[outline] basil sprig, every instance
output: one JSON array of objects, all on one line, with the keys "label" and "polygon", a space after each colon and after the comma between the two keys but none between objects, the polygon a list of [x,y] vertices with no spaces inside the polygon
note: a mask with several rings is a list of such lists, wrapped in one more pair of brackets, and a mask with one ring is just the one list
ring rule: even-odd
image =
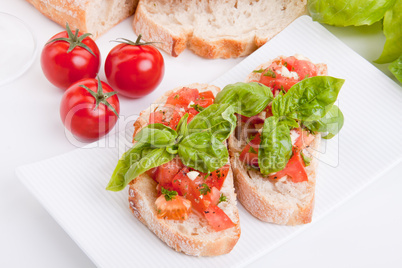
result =
[{"label": "basil sprig", "polygon": [[289,128],[296,128],[302,125],[315,132],[329,132],[324,138],[331,138],[338,133],[343,124],[343,116],[338,107],[333,105],[337,98],[339,92],[344,80],[326,76],[318,76],[307,78],[291,87],[287,93],[278,95],[272,102],[272,110],[273,116],[265,119],[261,137],[258,159],[260,170],[262,174],[268,174],[282,170],[286,165],[290,158],[292,153],[292,144],[291,142]]},{"label": "basil sprig", "polygon": [[176,131],[162,124],[151,124],[143,128],[134,138],[136,142],[133,147],[126,152],[119,161],[106,188],[108,190],[115,191],[119,191],[123,189],[136,177],[150,169],[168,162],[178,155],[184,164],[190,167],[205,173],[209,173],[221,167],[227,163],[228,155],[227,147],[222,143],[233,131],[236,125],[236,118],[234,114],[234,110],[230,105],[226,104],[221,105],[213,104],[195,116],[191,122],[187,125],[188,114],[182,117],[179,123]]},{"label": "basil sprig", "polygon": [[239,82],[234,84],[230,84],[224,87],[223,90],[218,93],[215,99],[215,103],[226,103],[232,105],[234,108],[236,113],[249,117],[253,116],[259,113],[265,109],[268,104],[272,101],[273,95],[270,88],[262,84],[254,82],[246,83]]}]

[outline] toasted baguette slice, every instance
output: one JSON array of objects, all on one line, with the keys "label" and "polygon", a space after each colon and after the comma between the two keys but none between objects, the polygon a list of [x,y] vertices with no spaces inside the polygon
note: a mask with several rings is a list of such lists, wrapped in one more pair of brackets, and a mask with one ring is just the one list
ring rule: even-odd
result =
[{"label": "toasted baguette slice", "polygon": [[[157,197],[156,183],[151,177],[146,174],[141,175],[132,181],[129,185],[129,201],[130,207],[134,215],[163,241],[169,246],[178,251],[189,255],[200,256],[213,256],[225,254],[230,252],[237,242],[240,236],[240,225],[238,211],[236,205],[236,195],[234,191],[232,170],[230,169],[221,191],[228,198],[228,202],[222,202],[218,205],[229,217],[235,223],[235,227],[217,232],[210,227],[205,219],[193,213],[190,214],[188,219],[183,221],[175,220],[167,220],[157,217],[157,213],[155,203]],[[143,127],[147,125],[150,113],[157,109],[159,105],[164,105],[169,95],[181,88],[177,88],[168,92],[158,99],[155,105],[142,112],[134,125],[136,134]],[[197,88],[200,92],[211,90],[215,95],[220,89],[216,87],[204,84],[191,84],[186,87]]]},{"label": "toasted baguette slice", "polygon": [[[265,177],[258,171],[250,168],[239,160],[239,155],[246,144],[246,135],[240,133],[233,135],[229,138],[229,150],[230,158],[235,180],[235,187],[238,199],[245,208],[254,216],[263,221],[279,224],[290,225],[295,225],[309,223],[312,219],[314,204],[316,178],[317,160],[321,137],[318,133],[309,147],[303,150],[304,154],[313,158],[310,164],[306,169],[308,177],[308,181],[304,182],[294,183],[286,176],[277,181],[271,180]],[[246,82],[255,81],[259,81],[261,73],[252,73],[247,77]],[[319,70],[318,75],[327,75],[327,68],[325,64],[316,64]],[[285,58],[281,56],[273,60],[258,66],[255,70],[265,69],[274,61]],[[296,57],[300,59],[307,59],[298,55]]]},{"label": "toasted baguette slice", "polygon": [[185,1],[177,0],[141,0],[134,17],[133,28],[136,34],[142,34],[144,40],[159,42],[158,46],[176,58],[187,46],[198,55],[207,58],[234,58],[249,55],[256,49],[264,44],[298,17],[306,13],[306,0],[266,0],[262,1],[254,0],[213,0],[207,1],[189,0]]},{"label": "toasted baguette slice", "polygon": [[128,0],[124,1],[114,0],[109,0],[105,1],[101,0],[26,0],[29,2],[44,15],[64,27],[65,27],[67,21],[73,32],[77,28],[82,32],[87,32],[92,34],[91,37],[95,39],[102,34],[120,22],[133,14],[138,3],[138,0]]}]

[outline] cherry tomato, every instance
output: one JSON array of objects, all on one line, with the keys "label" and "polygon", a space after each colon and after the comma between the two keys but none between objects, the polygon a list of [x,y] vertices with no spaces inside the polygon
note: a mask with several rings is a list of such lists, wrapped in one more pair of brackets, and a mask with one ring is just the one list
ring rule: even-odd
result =
[{"label": "cherry tomato", "polygon": [[119,100],[116,94],[109,85],[97,79],[90,78],[78,81],[69,87],[62,97],[60,109],[60,116],[65,127],[76,137],[85,141],[91,141],[96,140],[108,133],[116,123],[118,119],[118,114],[120,110]]},{"label": "cherry tomato", "polygon": [[164,61],[160,52],[149,43],[140,43],[141,35],[139,35],[138,39],[134,42],[124,39],[124,42],[114,47],[109,53],[105,62],[105,74],[110,85],[120,94],[126,97],[133,98],[140,98],[150,93],[159,85],[163,78],[164,74]]},{"label": "cherry tomato", "polygon": [[66,31],[61,32],[52,37],[43,48],[41,56],[41,66],[44,74],[49,81],[55,86],[64,90],[77,81],[86,78],[95,78],[99,70],[101,62],[100,52],[96,44],[92,39],[88,37],[91,34],[82,34],[77,30],[73,35],[67,23],[66,27]]}]

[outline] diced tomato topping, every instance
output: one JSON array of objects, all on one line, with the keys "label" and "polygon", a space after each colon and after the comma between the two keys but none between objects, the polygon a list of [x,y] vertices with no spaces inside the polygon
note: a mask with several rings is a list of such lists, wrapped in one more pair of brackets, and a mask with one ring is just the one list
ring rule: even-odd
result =
[{"label": "diced tomato topping", "polygon": [[163,106],[165,107],[160,107],[157,111],[150,114],[149,119],[149,123],[151,124],[156,123],[160,123],[173,129],[176,129],[179,122],[181,118],[184,114],[184,112],[177,109],[179,108]]},{"label": "diced tomato topping", "polygon": [[212,227],[215,231],[221,231],[235,226],[231,219],[226,215],[224,211],[217,206],[211,205],[213,206],[210,206],[203,212],[208,222]]},{"label": "diced tomato topping", "polygon": [[298,60],[293,56],[287,58],[283,60],[283,65],[285,65],[289,71],[294,71],[298,74],[299,78],[300,81],[306,78],[306,77],[310,77],[317,76],[318,72],[316,65],[309,61],[305,60]]},{"label": "diced tomato topping", "polygon": [[249,165],[257,168],[259,167],[258,162],[258,151],[261,140],[261,137],[259,133],[245,146],[245,147],[239,157],[239,160]]},{"label": "diced tomato topping", "polygon": [[[259,82],[273,89],[273,93],[274,91],[283,89],[287,92],[293,85],[307,77],[312,77],[318,75],[318,69],[315,64],[314,64],[309,61],[297,59],[293,56],[286,58],[280,62],[276,61],[271,64],[262,74]],[[291,72],[296,72],[298,75],[298,79],[284,76],[281,74],[282,70],[282,66],[284,66]],[[280,70],[277,72],[275,71]]]},{"label": "diced tomato topping", "polygon": [[207,176],[207,174],[205,173],[200,173],[200,174],[194,181],[196,185],[201,185],[205,182],[210,188],[215,187],[220,191],[225,180],[228,174],[230,168],[229,164],[227,164],[222,167],[221,168],[214,171]]},{"label": "diced tomato topping", "polygon": [[157,214],[159,218],[162,218],[174,220],[186,220],[191,212],[191,202],[181,196],[176,195],[173,199],[167,201],[164,195],[162,193],[162,195],[158,197],[155,203],[157,210]]},{"label": "diced tomato topping", "polygon": [[187,108],[191,101],[195,102],[196,99],[199,98],[199,91],[196,89],[185,87],[181,89],[174,93],[169,96],[166,102],[167,105],[171,105],[173,106]]},{"label": "diced tomato topping", "polygon": [[312,142],[315,138],[315,136],[305,130],[300,130],[302,129],[298,128],[295,130],[297,131],[299,135],[294,145],[298,150],[302,150],[311,144]]},{"label": "diced tomato topping", "polygon": [[270,176],[269,178],[274,180],[279,179],[286,175],[290,177],[292,181],[296,183],[299,182],[308,181],[308,177],[304,167],[304,162],[299,151],[297,150],[293,150],[293,156],[292,156],[284,169]]},{"label": "diced tomato topping", "polygon": [[179,171],[183,169],[184,165],[181,161],[179,157],[177,157],[167,163],[161,165],[161,166],[157,167],[154,178],[161,186],[169,190],[173,190],[172,181],[173,179]]},{"label": "diced tomato topping", "polygon": [[199,96],[201,100],[204,99],[215,99],[215,97],[213,93],[211,92],[213,91],[206,91],[199,93]]}]

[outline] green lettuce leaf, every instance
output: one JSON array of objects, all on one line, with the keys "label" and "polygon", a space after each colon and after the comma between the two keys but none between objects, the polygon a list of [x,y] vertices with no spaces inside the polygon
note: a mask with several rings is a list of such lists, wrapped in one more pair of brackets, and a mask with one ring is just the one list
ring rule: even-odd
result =
[{"label": "green lettuce leaf", "polygon": [[215,103],[224,104],[224,103],[232,105],[234,108],[236,113],[249,117],[253,116],[261,112],[272,101],[273,97],[272,93],[270,88],[264,85],[259,83],[253,82],[247,83],[239,82],[234,84],[230,84],[224,87],[223,90],[218,93],[215,99]]},{"label": "green lettuce leaf", "polygon": [[383,31],[386,37],[386,40],[383,51],[380,57],[374,62],[379,63],[388,63],[396,60],[402,53],[402,0],[397,0],[392,8],[385,13],[383,24]]},{"label": "green lettuce leaf", "polygon": [[393,74],[399,81],[401,84],[402,82],[402,54],[397,60],[391,63],[388,67],[389,69]]},{"label": "green lettuce leaf", "polygon": [[308,0],[308,9],[313,20],[335,26],[351,26],[370,25],[380,20],[384,17],[385,12],[393,6],[396,0]]}]

